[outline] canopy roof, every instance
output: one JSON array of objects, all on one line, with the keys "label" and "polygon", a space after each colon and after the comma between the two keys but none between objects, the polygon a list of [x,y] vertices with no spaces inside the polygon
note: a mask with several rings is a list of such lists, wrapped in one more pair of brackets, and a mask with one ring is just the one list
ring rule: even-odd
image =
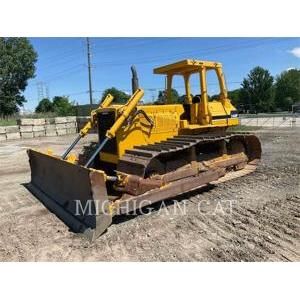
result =
[{"label": "canopy roof", "polygon": [[206,67],[208,69],[214,69],[218,67],[222,67],[222,64],[217,62],[207,61],[203,61],[191,59],[187,59],[185,60],[179,61],[171,64],[159,67],[154,69],[154,74],[167,74],[182,75],[188,73],[194,73],[199,72],[199,68],[202,66]]}]

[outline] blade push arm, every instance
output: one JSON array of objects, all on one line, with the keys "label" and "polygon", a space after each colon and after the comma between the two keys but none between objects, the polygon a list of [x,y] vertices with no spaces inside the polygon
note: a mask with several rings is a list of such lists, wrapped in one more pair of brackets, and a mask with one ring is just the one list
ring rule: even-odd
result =
[{"label": "blade push arm", "polygon": [[141,89],[137,89],[128,101],[122,108],[122,112],[113,125],[106,133],[106,137],[110,139],[115,137],[116,133],[128,118],[132,112],[136,107],[138,103],[144,95],[144,91]]},{"label": "blade push arm", "polygon": [[80,131],[78,135],[71,145],[69,147],[63,154],[61,157],[62,159],[66,159],[67,156],[70,152],[76,145],[80,140],[82,138],[87,135],[90,130],[94,127],[97,122],[96,114],[97,116],[97,114],[101,109],[109,107],[112,102],[114,98],[111,94],[108,94],[104,100],[102,102],[97,109],[91,111],[90,119]]},{"label": "blade push arm", "polygon": [[89,130],[95,126],[97,122],[97,117],[96,119],[97,114],[101,109],[106,108],[110,106],[114,98],[111,94],[108,94],[104,100],[102,102],[97,109],[91,111],[90,119],[80,131],[79,133],[83,138],[89,131]]},{"label": "blade push arm", "polygon": [[105,139],[100,143],[95,151],[88,161],[85,165],[85,167],[89,167],[89,165],[93,162],[95,158],[103,148],[108,141],[113,138],[114,138],[117,132],[128,118],[133,111],[136,107],[138,103],[144,95],[144,91],[142,89],[138,89],[131,97],[126,104],[122,107],[122,111],[120,115],[112,126],[109,130],[107,130]]}]

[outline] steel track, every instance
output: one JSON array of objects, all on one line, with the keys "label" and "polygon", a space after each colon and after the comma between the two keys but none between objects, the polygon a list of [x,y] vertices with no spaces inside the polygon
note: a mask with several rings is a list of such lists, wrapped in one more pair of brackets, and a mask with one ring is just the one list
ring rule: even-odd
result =
[{"label": "steel track", "polygon": [[185,152],[193,147],[224,140],[228,142],[234,140],[241,141],[245,147],[245,151],[250,163],[251,162],[261,158],[261,146],[257,137],[251,133],[245,132],[236,132],[234,133],[214,134],[210,133],[198,135],[180,135],[173,137],[161,142],[142,146],[135,146],[134,149],[126,150],[125,154],[121,158],[118,163],[117,170],[124,173],[131,174],[143,177],[147,174],[147,168],[156,160],[165,161],[171,154],[179,158],[187,155]]}]

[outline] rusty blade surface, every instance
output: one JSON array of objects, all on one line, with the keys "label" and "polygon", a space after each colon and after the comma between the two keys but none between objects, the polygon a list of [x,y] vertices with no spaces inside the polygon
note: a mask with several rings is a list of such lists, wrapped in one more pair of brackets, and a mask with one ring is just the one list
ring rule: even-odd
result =
[{"label": "rusty blade surface", "polygon": [[100,235],[111,223],[111,216],[106,213],[106,206],[102,203],[108,203],[108,198],[106,189],[104,173],[67,162],[58,158],[30,149],[28,153],[31,171],[31,181],[27,187],[45,206],[65,223],[73,232],[80,233],[87,233],[92,239],[96,236]]}]

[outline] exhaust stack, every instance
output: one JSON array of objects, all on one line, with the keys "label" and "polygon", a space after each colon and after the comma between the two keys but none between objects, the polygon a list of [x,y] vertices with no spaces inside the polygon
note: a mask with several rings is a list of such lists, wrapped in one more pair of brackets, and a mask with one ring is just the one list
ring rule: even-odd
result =
[{"label": "exhaust stack", "polygon": [[139,85],[137,73],[136,69],[134,65],[131,66],[132,78],[132,94],[133,94],[139,89]]}]

